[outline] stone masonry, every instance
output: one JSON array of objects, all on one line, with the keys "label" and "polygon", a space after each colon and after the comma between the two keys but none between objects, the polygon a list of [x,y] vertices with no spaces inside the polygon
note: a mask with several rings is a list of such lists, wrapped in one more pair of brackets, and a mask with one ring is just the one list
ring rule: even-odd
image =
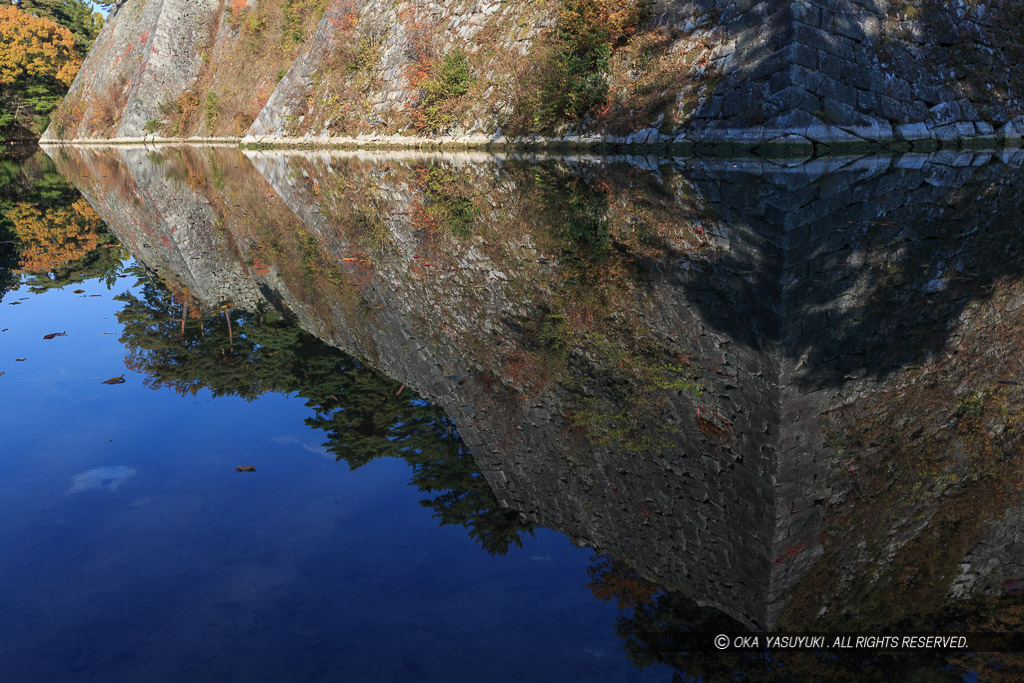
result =
[{"label": "stone masonry", "polygon": [[[565,126],[556,139],[509,139],[503,129],[513,108],[516,74],[503,74],[496,63],[474,77],[490,83],[466,117],[435,140],[471,144],[552,142],[691,147],[695,145],[718,151],[771,147],[793,153],[824,153],[836,147],[931,150],[937,147],[1018,145],[1024,133],[1024,52],[1018,28],[1024,11],[1014,0],[986,0],[953,4],[923,0],[653,0],[639,35],[667,35],[667,55],[693,55],[666,90],[649,96],[676,99],[675,115],[640,123],[632,133],[611,132],[599,116]],[[357,4],[357,32],[350,35],[339,19],[352,3],[335,0],[250,128],[246,141],[270,143],[414,145],[431,142],[392,128],[391,120],[409,105],[410,17],[430,24],[441,52],[457,48],[472,52],[483,34],[496,41],[498,53],[528,55],[557,20],[557,7],[503,1],[444,0],[437,2],[367,0]],[[44,140],[142,139],[162,102],[173,99],[197,83],[201,65],[197,47],[211,35],[216,43],[206,54],[221,55],[237,43],[216,0],[131,0],[114,11],[73,86],[64,109],[76,108],[73,128],[57,123],[45,133]],[[305,121],[306,100],[321,96],[313,89],[337,43],[370,39],[377,49],[368,79],[366,131],[358,137],[338,137]],[[96,125],[95,110],[114,103],[116,126]]]}]

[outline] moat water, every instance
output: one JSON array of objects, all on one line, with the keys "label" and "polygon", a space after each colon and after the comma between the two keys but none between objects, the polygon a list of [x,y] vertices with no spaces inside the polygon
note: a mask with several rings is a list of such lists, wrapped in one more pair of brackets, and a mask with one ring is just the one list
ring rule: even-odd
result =
[{"label": "moat water", "polygon": [[[11,681],[510,681],[831,680],[901,676],[932,680],[978,680],[1023,670],[1018,633],[1024,588],[1024,250],[1024,151],[793,160],[256,152],[225,148],[55,148],[0,165],[0,399],[3,446],[0,464],[0,662]],[[996,635],[962,651],[715,648],[715,635],[828,633]]]}]

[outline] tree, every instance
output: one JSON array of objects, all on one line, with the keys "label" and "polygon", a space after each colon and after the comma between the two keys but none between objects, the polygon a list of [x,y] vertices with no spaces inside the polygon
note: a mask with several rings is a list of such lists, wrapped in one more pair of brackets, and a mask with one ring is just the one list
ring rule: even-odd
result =
[{"label": "tree", "polygon": [[70,31],[48,18],[27,13],[11,6],[0,7],[0,83],[12,84],[25,77],[52,79],[61,85],[70,86],[81,64],[81,60],[75,48],[74,37]]},{"label": "tree", "polygon": [[0,140],[9,137],[28,139],[35,137],[45,129],[49,115],[56,107],[60,97],[72,82],[82,62],[75,45],[75,38],[71,31],[48,18],[31,14],[12,6],[0,6]]},{"label": "tree", "polygon": [[[71,31],[74,36],[76,48],[83,55],[88,52],[104,24],[103,16],[94,10],[91,4],[82,0],[18,0],[17,5],[24,11],[35,16],[49,19]],[[111,0],[104,0],[93,4],[109,7],[115,3]]]}]

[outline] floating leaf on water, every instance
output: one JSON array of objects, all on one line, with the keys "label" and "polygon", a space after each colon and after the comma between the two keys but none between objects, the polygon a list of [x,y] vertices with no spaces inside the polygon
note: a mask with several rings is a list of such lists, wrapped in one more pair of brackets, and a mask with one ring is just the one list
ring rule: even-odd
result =
[{"label": "floating leaf on water", "polygon": [[9,328],[4,328],[1,330],[0,331],[5,332],[9,330]]},{"label": "floating leaf on water", "polygon": [[43,336],[43,340],[50,340],[59,337],[66,336],[66,331],[65,332],[55,333],[51,333]]},{"label": "floating leaf on water", "polygon": [[77,289],[73,291],[73,293],[80,294],[85,292],[85,290],[83,289]]},{"label": "floating leaf on water", "polygon": [[120,376],[111,378],[102,382],[104,384],[112,385],[125,383],[125,379],[124,374]]},{"label": "floating leaf on water", "polygon": [[15,361],[18,362],[23,362],[28,359],[26,358],[16,358]]},{"label": "floating leaf on water", "polygon": [[9,305],[19,305],[22,303],[19,301],[12,301],[14,302],[10,302]]},{"label": "floating leaf on water", "polygon": [[255,466],[236,466],[236,472],[256,472]]}]

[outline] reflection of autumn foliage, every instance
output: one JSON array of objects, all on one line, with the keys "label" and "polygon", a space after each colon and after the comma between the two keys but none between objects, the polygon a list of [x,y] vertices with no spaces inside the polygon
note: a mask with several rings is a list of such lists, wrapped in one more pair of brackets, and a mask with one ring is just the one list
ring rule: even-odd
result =
[{"label": "reflection of autumn foliage", "polygon": [[[40,152],[18,164],[13,162],[0,163],[0,241],[6,243],[0,258],[5,262],[3,273],[7,278],[27,285],[34,292],[52,289],[94,278],[98,278],[110,285],[116,277],[121,261],[128,256],[90,205],[54,168],[52,160]],[[15,285],[0,284],[0,292]]]},{"label": "reflection of autumn foliage", "polygon": [[[977,680],[1007,683],[1024,680],[1024,653],[1015,652],[995,653],[978,652],[952,657],[950,663],[966,672],[977,672]],[[980,633],[1020,634],[1024,628],[1024,604],[1016,600],[1003,598],[1004,605],[994,605],[977,615],[975,620],[969,620],[969,630]]]},{"label": "reflection of autumn foliage", "polygon": [[607,554],[594,556],[586,571],[592,580],[587,585],[595,598],[606,602],[615,601],[620,611],[634,610],[643,605],[652,605],[660,588],[642,577],[629,566]]},{"label": "reflection of autumn foliage", "polygon": [[52,272],[84,257],[103,243],[107,237],[102,220],[84,199],[78,199],[67,207],[55,208],[44,211],[37,206],[25,203],[17,203],[7,214],[21,243],[21,262],[17,272],[24,273]]}]

